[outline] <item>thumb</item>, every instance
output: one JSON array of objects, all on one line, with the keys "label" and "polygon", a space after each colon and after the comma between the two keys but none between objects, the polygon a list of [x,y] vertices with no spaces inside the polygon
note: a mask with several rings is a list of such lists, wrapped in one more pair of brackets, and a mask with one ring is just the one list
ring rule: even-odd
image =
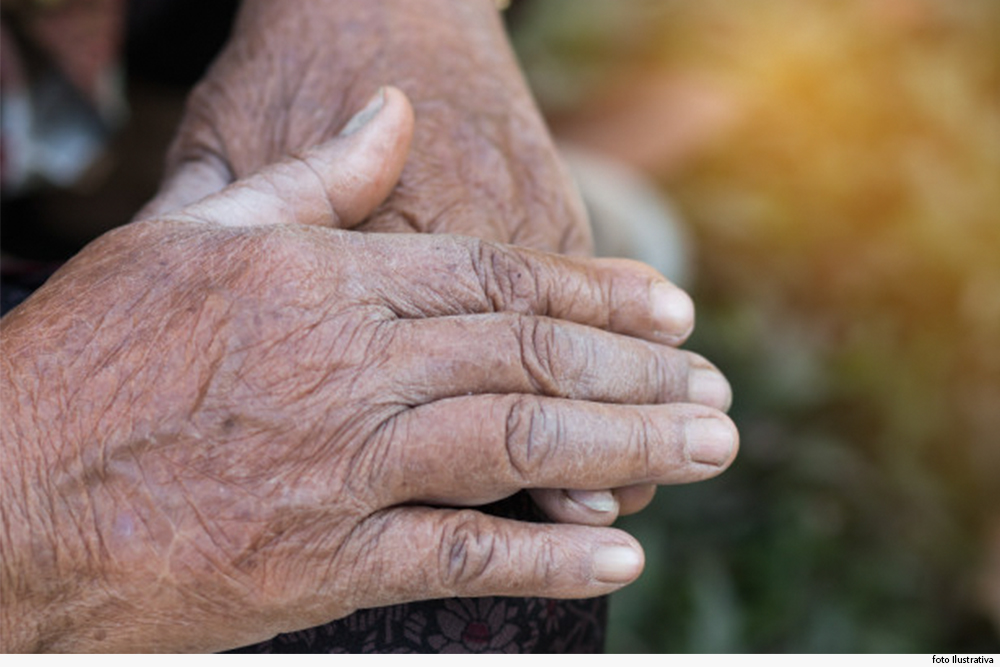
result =
[{"label": "thumb", "polygon": [[163,181],[156,196],[141,209],[134,218],[139,220],[166,216],[221,190],[231,183],[233,179],[230,170],[223,160],[212,153],[198,159],[185,162],[176,169]]},{"label": "thumb", "polygon": [[280,224],[305,224],[349,228],[367,217],[390,193],[398,181],[407,157],[413,130],[413,110],[406,96],[396,88],[384,87],[344,127],[338,136],[301,153],[287,157],[227,186],[229,171],[221,165],[208,162],[191,163],[176,171],[155,199],[142,211],[141,218],[174,212],[190,201],[196,202],[183,208],[183,215],[218,224],[244,226]]}]

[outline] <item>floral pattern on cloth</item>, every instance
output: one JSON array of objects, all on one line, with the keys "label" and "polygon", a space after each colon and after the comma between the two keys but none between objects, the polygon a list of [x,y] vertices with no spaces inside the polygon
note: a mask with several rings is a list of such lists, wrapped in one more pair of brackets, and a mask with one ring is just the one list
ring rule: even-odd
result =
[{"label": "floral pattern on cloth", "polygon": [[349,617],[315,628],[282,634],[266,642],[234,651],[239,653],[462,653],[514,654],[521,653],[597,653],[603,650],[607,613],[607,598],[580,600],[487,597],[427,601],[359,611]]}]

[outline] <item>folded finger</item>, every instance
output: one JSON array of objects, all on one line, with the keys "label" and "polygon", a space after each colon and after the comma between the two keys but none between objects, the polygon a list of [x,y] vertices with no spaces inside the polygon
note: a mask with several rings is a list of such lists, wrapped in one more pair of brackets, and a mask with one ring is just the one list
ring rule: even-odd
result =
[{"label": "folded finger", "polygon": [[533,500],[549,519],[557,522],[596,526],[609,526],[619,517],[637,513],[649,505],[656,493],[656,484],[637,484],[610,490],[548,489],[534,489],[529,492]]},{"label": "folded finger", "polygon": [[609,490],[547,489],[531,489],[530,494],[532,499],[548,518],[554,522],[593,526],[610,526],[618,517],[620,512],[619,503],[614,493]]},{"label": "folded finger", "polygon": [[619,488],[614,490],[613,494],[619,506],[619,512],[620,516],[625,516],[637,513],[643,510],[651,503],[655,496],[657,487],[653,484],[638,484]]}]

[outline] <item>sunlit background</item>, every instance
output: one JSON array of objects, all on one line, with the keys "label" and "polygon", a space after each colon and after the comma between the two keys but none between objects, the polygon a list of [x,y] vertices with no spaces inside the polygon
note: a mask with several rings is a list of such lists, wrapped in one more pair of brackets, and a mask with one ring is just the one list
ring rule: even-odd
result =
[{"label": "sunlit background", "polygon": [[699,327],[689,346],[714,360],[731,378],[736,398],[732,413],[742,433],[742,456],[723,478],[691,487],[663,489],[650,510],[622,523],[646,545],[648,567],[641,581],[613,598],[610,651],[828,651],[957,652],[1000,651],[1000,133],[1000,1],[988,0],[543,0],[514,7],[510,20],[515,44],[539,101],[561,139],[644,170],[673,204],[690,236]]}]

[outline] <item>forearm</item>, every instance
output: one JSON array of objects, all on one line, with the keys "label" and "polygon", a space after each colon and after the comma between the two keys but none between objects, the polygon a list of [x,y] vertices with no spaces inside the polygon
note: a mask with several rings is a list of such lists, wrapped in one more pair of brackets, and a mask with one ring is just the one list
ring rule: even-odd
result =
[{"label": "forearm", "polygon": [[[518,113],[524,122],[540,122],[531,97],[508,44],[498,12],[490,0],[388,0],[377,2],[366,0],[247,0],[240,11],[230,48],[236,51],[235,61],[260,60],[262,52],[282,61],[270,65],[281,68],[288,78],[280,84],[295,87],[295,98],[281,112],[288,135],[275,148],[279,153],[266,157],[278,159],[291,144],[311,145],[328,137],[307,135],[337,130],[382,84],[391,84],[403,89],[417,110],[418,120],[428,127],[421,145],[430,148],[435,134],[460,132],[461,119],[451,113],[461,108],[467,118],[485,119],[498,114]],[[314,114],[327,116],[327,128],[315,125]]]}]

